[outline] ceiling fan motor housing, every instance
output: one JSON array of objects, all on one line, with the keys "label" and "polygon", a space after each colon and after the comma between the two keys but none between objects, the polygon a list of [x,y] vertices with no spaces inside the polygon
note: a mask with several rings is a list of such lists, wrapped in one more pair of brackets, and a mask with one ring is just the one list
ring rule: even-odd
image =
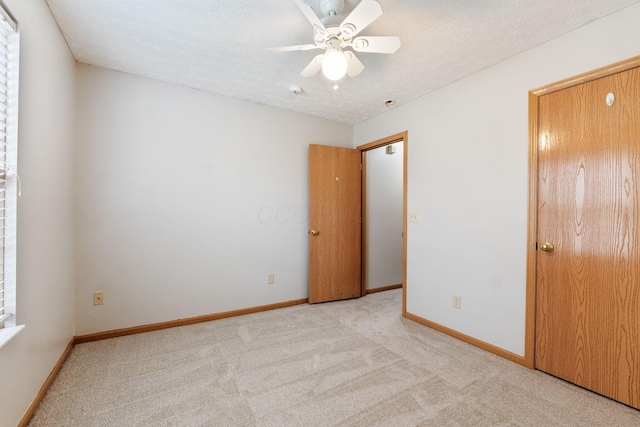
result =
[{"label": "ceiling fan motor housing", "polygon": [[335,32],[337,35],[340,31],[340,26],[343,21],[344,16],[340,15],[329,15],[320,19],[320,20],[326,29],[329,33]]},{"label": "ceiling fan motor housing", "polygon": [[339,15],[332,15],[324,17],[320,20],[325,27],[326,33],[320,32],[315,28],[314,35],[314,39],[317,45],[326,43],[330,38],[336,38],[340,35],[341,31],[340,24],[342,23],[343,17]]}]

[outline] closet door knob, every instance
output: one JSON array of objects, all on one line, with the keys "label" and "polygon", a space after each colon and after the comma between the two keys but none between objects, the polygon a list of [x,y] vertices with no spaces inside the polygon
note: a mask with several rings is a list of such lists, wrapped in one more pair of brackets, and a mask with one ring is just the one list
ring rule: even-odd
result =
[{"label": "closet door knob", "polygon": [[554,247],[552,243],[548,242],[544,242],[541,246],[540,249],[543,251],[548,252],[552,252],[554,249]]}]

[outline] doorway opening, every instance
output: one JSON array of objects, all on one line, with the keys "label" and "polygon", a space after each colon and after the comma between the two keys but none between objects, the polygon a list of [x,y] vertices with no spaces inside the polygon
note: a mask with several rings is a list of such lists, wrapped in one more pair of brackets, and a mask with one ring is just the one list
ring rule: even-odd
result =
[{"label": "doorway opening", "polygon": [[406,314],[406,276],[407,244],[407,174],[408,152],[408,132],[406,131],[357,147],[361,153],[362,175],[362,251],[362,296],[371,293],[402,287],[402,315]]}]

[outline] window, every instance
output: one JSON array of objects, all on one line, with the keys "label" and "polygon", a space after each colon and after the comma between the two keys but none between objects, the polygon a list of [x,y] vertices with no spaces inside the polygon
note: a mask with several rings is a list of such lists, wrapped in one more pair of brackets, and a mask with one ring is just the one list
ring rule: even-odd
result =
[{"label": "window", "polygon": [[18,70],[19,34],[15,20],[0,1],[0,347],[17,332],[15,315],[16,299],[15,279],[16,237],[16,203],[19,190],[19,179],[17,173],[17,136]]}]

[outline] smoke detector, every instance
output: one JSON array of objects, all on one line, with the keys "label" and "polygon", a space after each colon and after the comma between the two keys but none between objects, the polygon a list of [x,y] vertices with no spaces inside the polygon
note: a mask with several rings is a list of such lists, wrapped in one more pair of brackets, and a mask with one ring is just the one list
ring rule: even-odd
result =
[{"label": "smoke detector", "polygon": [[303,89],[297,86],[291,86],[289,89],[289,93],[292,95],[296,96],[301,94]]}]

